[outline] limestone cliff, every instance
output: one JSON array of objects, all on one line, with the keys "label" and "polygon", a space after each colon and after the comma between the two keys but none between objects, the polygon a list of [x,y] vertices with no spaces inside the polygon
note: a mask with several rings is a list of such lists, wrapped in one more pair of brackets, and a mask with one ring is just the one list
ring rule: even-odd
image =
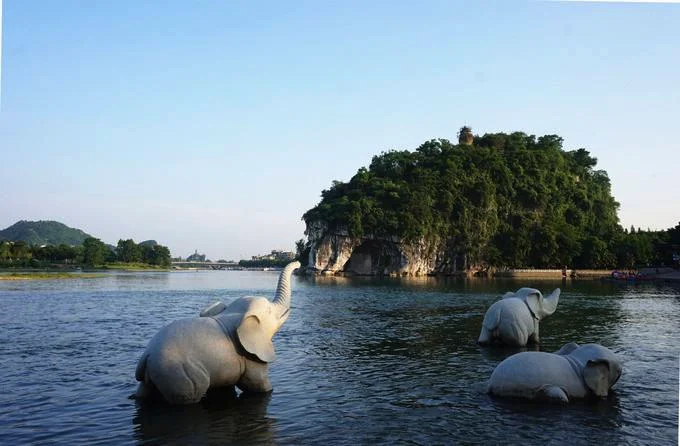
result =
[{"label": "limestone cliff", "polygon": [[445,255],[444,244],[437,240],[409,242],[393,238],[384,238],[369,236],[358,238],[350,237],[345,230],[329,231],[323,222],[309,222],[306,231],[310,248],[306,266],[306,273],[313,274],[386,275],[415,276],[438,274],[456,274],[456,262],[450,263]]}]

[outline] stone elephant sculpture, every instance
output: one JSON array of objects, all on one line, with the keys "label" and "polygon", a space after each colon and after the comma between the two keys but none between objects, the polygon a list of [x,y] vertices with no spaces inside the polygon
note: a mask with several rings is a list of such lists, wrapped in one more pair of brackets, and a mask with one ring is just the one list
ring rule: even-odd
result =
[{"label": "stone elephant sculpture", "polygon": [[270,301],[263,297],[242,297],[227,305],[217,302],[204,309],[197,318],[180,319],[165,326],[152,338],[138,363],[135,374],[139,384],[135,397],[143,400],[157,390],[168,403],[176,404],[198,403],[209,389],[226,389],[235,386],[245,392],[266,392],[273,390],[268,375],[268,364],[276,358],[272,338],[289,316],[291,300],[290,278],[293,270],[300,266],[300,262],[292,262],[285,267],[280,275],[274,299]]},{"label": "stone elephant sculpture", "polygon": [[554,313],[557,307],[561,290],[557,287],[548,297],[544,297],[539,290],[531,288],[521,288],[516,292],[507,292],[502,299],[491,305],[484,316],[482,329],[477,343],[484,345],[497,341],[504,344],[519,347],[526,346],[529,341],[539,343],[539,322],[544,318]]},{"label": "stone elephant sculpture", "polygon": [[584,398],[593,396],[606,397],[610,389],[620,378],[622,371],[621,363],[615,354],[607,348],[597,344],[585,344],[580,346],[573,342],[567,344],[555,353],[539,352],[521,352],[508,357],[498,365],[492,373],[488,387],[488,392],[493,395],[505,397],[516,397],[565,403],[574,398]]}]

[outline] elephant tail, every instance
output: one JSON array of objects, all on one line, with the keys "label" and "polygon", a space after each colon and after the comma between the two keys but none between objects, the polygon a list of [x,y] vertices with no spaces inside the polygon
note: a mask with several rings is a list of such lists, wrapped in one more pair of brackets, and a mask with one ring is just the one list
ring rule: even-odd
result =
[{"label": "elephant tail", "polygon": [[145,351],[138,363],[136,368],[135,375],[137,381],[143,382],[145,381],[147,362],[148,356],[149,358],[149,353]]}]

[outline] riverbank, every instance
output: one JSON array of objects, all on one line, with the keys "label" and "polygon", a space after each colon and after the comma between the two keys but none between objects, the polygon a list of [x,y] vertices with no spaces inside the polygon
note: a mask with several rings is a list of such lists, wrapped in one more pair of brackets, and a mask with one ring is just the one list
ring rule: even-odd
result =
[{"label": "riverbank", "polygon": [[158,265],[152,265],[144,263],[123,263],[117,262],[115,263],[108,263],[100,267],[87,268],[88,271],[94,271],[101,270],[105,271],[109,270],[132,271],[148,271],[167,272],[172,269],[166,267],[162,267]]},{"label": "riverbank", "polygon": [[0,272],[0,281],[25,280],[44,280],[67,279],[81,279],[100,278],[105,276],[105,274],[96,274],[77,272],[72,273],[58,272],[47,272],[43,271],[39,272]]},{"label": "riverbank", "polygon": [[117,271],[129,271],[133,272],[140,271],[144,271],[167,272],[172,270],[170,268],[136,262],[130,263],[115,262],[96,266],[90,266],[75,264],[64,265],[62,264],[53,264],[36,267],[29,267],[25,266],[17,267],[0,267],[0,274],[5,273],[63,273],[94,272]]},{"label": "riverbank", "polygon": [[675,271],[671,272],[655,275],[654,278],[655,280],[673,282],[680,282],[680,271]]},{"label": "riverbank", "polygon": [[492,273],[493,277],[516,278],[543,278],[548,279],[571,278],[598,279],[611,274],[612,270],[608,269],[585,269],[581,270],[573,269],[506,269],[504,270],[497,270]]},{"label": "riverbank", "polygon": [[611,274],[602,277],[602,280],[613,282],[626,283],[635,283],[654,282],[658,283],[669,282],[676,283],[680,282],[680,271],[678,271],[668,267],[661,267],[659,268],[643,268],[632,271],[622,271],[614,270]]},{"label": "riverbank", "polygon": [[106,272],[168,272],[172,270],[158,266],[139,263],[110,263],[96,267],[90,267],[71,265],[66,266],[62,265],[39,268],[6,268],[0,269],[0,280],[6,281],[13,280],[50,280],[55,279],[92,278],[97,278],[106,277]]},{"label": "riverbank", "polygon": [[[614,270],[607,269],[507,269],[491,270],[477,273],[471,272],[462,272],[458,274],[442,275],[448,277],[458,277],[462,278],[479,277],[504,278],[523,280],[560,280],[564,279],[579,280],[614,280],[613,275]],[[637,279],[636,281],[680,282],[680,271],[665,267],[663,268],[643,268],[631,271],[630,276]],[[298,275],[348,277],[371,277],[371,275],[362,275],[351,272],[312,271],[303,268],[295,273]],[[404,275],[400,277],[413,278],[439,276],[435,274],[418,276]],[[397,277],[397,274],[390,274],[391,277]]]}]

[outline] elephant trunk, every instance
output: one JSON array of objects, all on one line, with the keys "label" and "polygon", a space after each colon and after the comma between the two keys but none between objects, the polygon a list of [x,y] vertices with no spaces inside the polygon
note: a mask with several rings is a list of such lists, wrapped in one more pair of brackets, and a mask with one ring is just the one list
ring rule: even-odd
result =
[{"label": "elephant trunk", "polygon": [[291,297],[290,277],[293,271],[301,266],[300,262],[296,261],[287,265],[282,271],[280,275],[273,303],[279,310],[278,313],[279,318],[285,320],[287,317],[290,309]]},{"label": "elephant trunk", "polygon": [[544,298],[543,303],[541,310],[542,313],[541,318],[552,315],[556,310],[561,292],[560,288],[556,288],[550,295]]}]

